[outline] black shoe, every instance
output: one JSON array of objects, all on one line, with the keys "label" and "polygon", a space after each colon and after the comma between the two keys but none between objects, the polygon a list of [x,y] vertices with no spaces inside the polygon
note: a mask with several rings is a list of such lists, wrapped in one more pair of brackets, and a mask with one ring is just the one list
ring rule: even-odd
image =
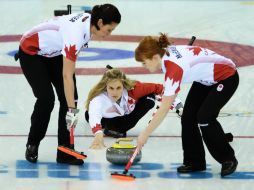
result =
[{"label": "black shoe", "polygon": [[225,177],[224,176],[232,174],[234,171],[235,173],[236,167],[237,169],[238,162],[235,158],[234,160],[228,161],[223,162],[222,164],[221,173],[221,177]]},{"label": "black shoe", "polygon": [[65,164],[74,165],[83,165],[84,163],[85,162],[81,159],[78,159],[75,157],[65,153],[59,150],[57,150],[57,160],[56,158],[57,163]]},{"label": "black shoe", "polygon": [[126,133],[123,133],[111,130],[105,129],[104,130],[104,135],[115,138],[125,138],[126,137]]},{"label": "black shoe", "polygon": [[25,153],[25,157],[27,161],[34,163],[36,163],[38,158],[38,146],[34,145],[27,145],[26,151]]},{"label": "black shoe", "polygon": [[177,170],[178,173],[188,173],[193,172],[202,171],[206,170],[206,166],[197,166],[199,167],[195,166],[196,167],[189,165],[183,165],[177,168]]},{"label": "black shoe", "polygon": [[233,141],[233,137],[232,133],[225,133],[225,135],[227,142],[232,142]]}]

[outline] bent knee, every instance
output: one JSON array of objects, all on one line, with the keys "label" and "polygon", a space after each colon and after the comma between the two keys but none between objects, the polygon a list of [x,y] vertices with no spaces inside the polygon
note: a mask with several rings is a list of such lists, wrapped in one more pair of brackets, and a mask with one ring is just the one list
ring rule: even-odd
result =
[{"label": "bent knee", "polygon": [[151,94],[145,97],[146,98],[147,106],[148,107],[151,109],[152,108],[155,106],[155,95],[153,94]]},{"label": "bent knee", "polygon": [[210,125],[216,120],[216,116],[212,116],[203,112],[198,112],[197,117],[197,122],[199,127],[206,127]]},{"label": "bent knee", "polygon": [[54,106],[55,99],[54,96],[52,97],[46,97],[38,98],[36,104],[40,104],[39,105],[41,108],[50,112],[53,110]]}]

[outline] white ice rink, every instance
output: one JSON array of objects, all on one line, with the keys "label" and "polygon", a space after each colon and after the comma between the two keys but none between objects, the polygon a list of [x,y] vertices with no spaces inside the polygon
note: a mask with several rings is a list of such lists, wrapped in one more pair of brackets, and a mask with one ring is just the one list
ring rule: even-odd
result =
[{"label": "white ice rink", "polygon": [[[184,0],[120,0],[110,1],[88,0],[74,0],[70,1],[58,0],[0,0],[0,142],[0,189],[5,190],[142,190],[168,189],[173,190],[250,190],[254,189],[254,105],[253,101],[254,91],[254,40],[253,36],[254,26],[254,1],[220,0]],[[124,166],[112,166],[106,159],[106,149],[100,150],[89,150],[93,138],[89,127],[83,118],[85,101],[89,90],[99,79],[102,75],[97,73],[108,64],[116,67],[125,68],[130,78],[146,82],[163,82],[163,74],[140,74],[134,67],[142,67],[133,59],[133,51],[137,45],[137,39],[145,35],[158,35],[159,32],[166,32],[178,43],[187,43],[189,38],[194,34],[197,38],[196,44],[203,45],[215,51],[223,52],[228,57],[232,58],[239,67],[240,83],[238,90],[228,104],[223,108],[219,118],[225,132],[231,132],[236,136],[231,144],[235,150],[239,163],[236,173],[225,178],[220,177],[221,166],[215,161],[207,151],[207,157],[208,171],[182,175],[176,172],[176,167],[182,163],[181,128],[179,118],[173,113],[169,113],[162,125],[155,131],[142,151],[142,161],[130,168],[130,172],[138,178],[134,181],[128,182],[111,179],[110,173],[114,171],[123,172]],[[39,159],[37,164],[28,163],[25,159],[25,146],[30,125],[30,118],[35,100],[30,87],[24,77],[20,72],[19,65],[11,56],[18,48],[18,41],[21,34],[42,21],[52,17],[55,9],[66,9],[66,4],[71,4],[74,12],[82,11],[97,4],[112,3],[118,7],[122,15],[122,20],[117,29],[113,32],[114,36],[107,41],[93,41],[89,43],[90,50],[81,53],[76,69],[80,71],[77,79],[79,98],[78,106],[81,110],[79,117],[79,122],[75,132],[75,143],[76,149],[82,151],[89,156],[81,167],[61,165],[56,163],[57,132],[58,102],[55,103],[46,137],[41,143],[39,150]],[[145,127],[152,114],[152,110],[127,135],[136,137]],[[179,97],[184,101],[190,85],[183,85]],[[111,138],[104,139],[108,148],[115,140]]]}]

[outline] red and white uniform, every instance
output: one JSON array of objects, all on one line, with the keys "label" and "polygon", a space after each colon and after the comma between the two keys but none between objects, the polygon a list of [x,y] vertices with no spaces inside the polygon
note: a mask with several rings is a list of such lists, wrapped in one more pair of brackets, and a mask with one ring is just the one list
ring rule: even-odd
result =
[{"label": "red and white uniform", "polygon": [[184,45],[182,46],[176,45],[178,46],[169,46],[167,49],[169,55],[165,54],[162,59],[162,69],[165,74],[164,93],[165,96],[171,96],[179,92],[181,83],[189,83],[194,81],[202,83],[204,85],[210,86],[233,75],[236,71],[236,67],[233,61],[210,50],[196,46],[188,46]]},{"label": "red and white uniform", "polygon": [[134,87],[134,88],[128,91],[125,88],[124,90],[119,104],[115,102],[108,96],[107,92],[104,92],[100,94],[91,100],[89,106],[89,123],[93,133],[95,134],[101,132],[102,132],[101,119],[104,118],[113,118],[118,116],[122,116],[130,113],[134,110],[136,102],[142,97],[153,93],[156,94],[161,94],[163,91],[163,85],[159,84],[147,83],[143,83],[137,82]]},{"label": "red and white uniform", "polygon": [[87,13],[82,13],[76,14],[65,15],[59,17],[55,17],[47,21],[36,26],[29,31],[24,34],[20,42],[20,46],[22,50],[26,53],[30,55],[39,55],[47,57],[52,57],[62,55],[75,62],[78,54],[82,47],[87,44],[90,39],[90,23],[91,15]]}]

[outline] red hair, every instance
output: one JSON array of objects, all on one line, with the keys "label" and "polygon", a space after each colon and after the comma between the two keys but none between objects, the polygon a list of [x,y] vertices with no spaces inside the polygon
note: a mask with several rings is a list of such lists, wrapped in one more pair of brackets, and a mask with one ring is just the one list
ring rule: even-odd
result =
[{"label": "red hair", "polygon": [[158,54],[162,57],[166,52],[165,48],[169,46],[171,44],[167,35],[162,33],[161,32],[159,37],[157,37],[147,36],[141,40],[138,46],[135,50],[135,57],[136,61],[141,62],[142,62],[146,59],[152,59],[153,56],[157,54]]}]

